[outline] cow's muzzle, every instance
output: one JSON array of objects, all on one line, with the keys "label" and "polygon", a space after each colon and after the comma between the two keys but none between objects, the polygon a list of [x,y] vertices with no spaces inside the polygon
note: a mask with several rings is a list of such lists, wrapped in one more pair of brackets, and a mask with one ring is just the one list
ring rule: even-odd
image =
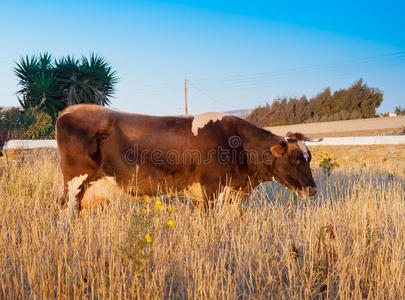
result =
[{"label": "cow's muzzle", "polygon": [[318,188],[311,186],[308,187],[308,192],[309,196],[313,196],[316,195],[317,191],[317,189]]},{"label": "cow's muzzle", "polygon": [[307,198],[316,195],[317,191],[317,188],[314,186],[307,186],[302,189],[303,190],[297,191],[298,196],[302,198]]}]

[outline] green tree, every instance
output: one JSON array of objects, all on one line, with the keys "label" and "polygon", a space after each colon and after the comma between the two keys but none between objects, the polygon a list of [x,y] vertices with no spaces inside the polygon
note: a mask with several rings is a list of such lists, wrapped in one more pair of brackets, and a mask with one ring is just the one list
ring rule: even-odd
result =
[{"label": "green tree", "polygon": [[405,108],[403,109],[402,110],[401,106],[396,106],[395,110],[395,114],[398,116],[403,115],[405,115]]},{"label": "green tree", "polygon": [[[382,92],[375,88],[370,88],[360,79],[347,89],[343,89],[336,91],[332,94],[330,88],[326,88],[308,101],[304,95],[301,99],[296,98],[282,99],[276,99],[272,104],[257,108],[251,112],[252,113],[245,118],[249,121],[259,126],[271,126],[293,124],[307,122],[328,121],[376,117],[376,110],[383,101],[383,96]],[[403,111],[399,108],[395,111],[399,114]]]},{"label": "green tree", "polygon": [[93,103],[101,105],[109,105],[114,92],[114,87],[117,82],[116,73],[104,58],[92,53],[89,58],[82,56],[81,59],[76,59],[72,56],[67,56],[53,61],[50,54],[46,53],[38,55],[21,57],[14,70],[19,82],[21,89],[16,93],[21,106],[26,110],[30,108],[47,113],[55,120],[59,112],[69,105],[81,103]]}]

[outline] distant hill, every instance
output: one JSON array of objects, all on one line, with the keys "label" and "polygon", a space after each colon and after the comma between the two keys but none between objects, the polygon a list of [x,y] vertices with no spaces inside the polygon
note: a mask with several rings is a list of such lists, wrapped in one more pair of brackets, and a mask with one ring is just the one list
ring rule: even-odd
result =
[{"label": "distant hill", "polygon": [[235,110],[225,111],[224,113],[229,115],[233,115],[243,119],[247,117],[253,110],[254,109],[243,109],[239,110]]}]

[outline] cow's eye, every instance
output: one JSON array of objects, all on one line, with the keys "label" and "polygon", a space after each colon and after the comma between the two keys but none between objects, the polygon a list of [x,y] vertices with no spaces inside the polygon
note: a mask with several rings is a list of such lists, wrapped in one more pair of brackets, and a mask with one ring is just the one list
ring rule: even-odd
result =
[{"label": "cow's eye", "polygon": [[298,158],[294,158],[294,163],[296,164],[300,164],[302,162],[301,158],[297,157]]}]

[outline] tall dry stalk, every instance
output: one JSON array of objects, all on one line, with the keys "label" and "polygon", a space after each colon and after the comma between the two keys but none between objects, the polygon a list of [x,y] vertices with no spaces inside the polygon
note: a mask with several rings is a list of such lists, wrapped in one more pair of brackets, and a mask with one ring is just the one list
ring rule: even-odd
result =
[{"label": "tall dry stalk", "polygon": [[[216,208],[208,215],[178,199],[173,200],[171,207],[166,203],[156,209],[154,203],[137,203],[119,194],[109,205],[90,214],[72,217],[62,226],[56,201],[60,192],[61,175],[56,162],[46,158],[41,158],[22,165],[14,164],[10,167],[10,178],[2,171],[0,178],[0,298],[93,298],[180,298],[203,299],[255,298],[259,299],[272,298],[290,299],[335,298],[405,299],[405,219],[404,180],[396,177],[390,177],[378,170],[333,172],[328,182],[319,171],[315,173],[315,179],[320,189],[318,197],[309,201],[300,200],[276,184],[268,184],[258,187],[254,196],[240,206],[236,203]],[[143,239],[148,232],[151,238],[150,243]],[[168,219],[174,222],[174,228],[167,226]]]}]

